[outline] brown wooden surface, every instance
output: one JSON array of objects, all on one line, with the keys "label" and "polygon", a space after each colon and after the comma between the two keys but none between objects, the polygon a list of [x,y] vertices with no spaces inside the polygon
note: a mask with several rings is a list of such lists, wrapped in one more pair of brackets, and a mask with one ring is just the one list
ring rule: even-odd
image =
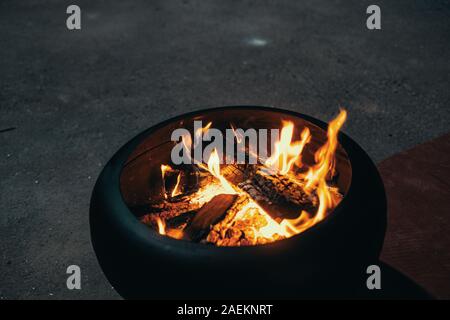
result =
[{"label": "brown wooden surface", "polygon": [[437,298],[450,299],[450,133],[441,137],[393,156],[381,162],[378,166],[385,185],[388,201],[388,227],[381,259],[416,281]]}]

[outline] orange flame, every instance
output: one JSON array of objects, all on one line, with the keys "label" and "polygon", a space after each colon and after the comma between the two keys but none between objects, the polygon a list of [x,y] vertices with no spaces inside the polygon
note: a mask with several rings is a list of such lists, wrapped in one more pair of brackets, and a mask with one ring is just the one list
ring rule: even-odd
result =
[{"label": "orange flame", "polygon": [[[319,204],[316,212],[312,214],[303,210],[297,219],[283,219],[280,223],[276,221],[255,202],[251,199],[248,204],[241,208],[230,223],[243,219],[245,215],[260,213],[267,223],[262,227],[253,229],[256,237],[262,237],[274,242],[279,236],[288,237],[298,234],[313,226],[325,218],[329,209],[335,207],[339,200],[330,190],[335,189],[327,184],[327,178],[334,176],[335,166],[335,154],[338,144],[337,134],[346,120],[347,114],[345,110],[341,110],[338,116],[329,123],[327,134],[327,141],[314,155],[315,163],[306,173],[298,176],[304,179],[305,184],[298,185],[310,194],[315,191]],[[301,154],[306,144],[310,142],[312,137],[309,129],[305,127],[301,133],[300,140],[292,142],[294,127],[293,122],[284,122],[279,139],[275,144],[275,152],[264,162],[268,169],[280,175],[285,175],[290,173],[294,164],[298,167],[302,166]],[[217,180],[217,184],[210,184],[191,197],[191,201],[201,204],[206,203],[216,195],[224,193],[235,194],[245,194],[242,190],[230,184],[221,173],[219,153],[214,148],[205,166],[203,163],[195,163],[200,167],[210,172]],[[179,239],[183,236],[181,230],[167,230],[164,222],[158,218],[158,232]],[[192,142],[190,136],[182,139],[185,146],[190,147]],[[162,165],[161,169],[163,178],[166,171],[172,169],[168,166]],[[179,186],[180,174],[177,179],[177,184],[172,193],[172,197]],[[210,122],[206,127],[200,129],[202,131],[206,130],[211,126]],[[238,139],[233,126],[233,131]]]},{"label": "orange flame", "polygon": [[208,131],[212,124],[212,122],[209,122],[206,126],[197,129],[194,133],[194,144],[192,143],[192,139],[190,134],[188,133],[182,135],[181,138],[181,142],[182,142],[185,154],[187,155],[194,164],[201,165],[201,163],[199,163],[197,159],[191,157],[191,149],[192,145],[195,148],[201,140],[202,138],[202,134],[203,134]]},{"label": "orange flame", "polygon": [[167,196],[165,188],[165,175],[167,171],[172,170],[170,166],[162,164],[161,167],[162,185],[164,198],[168,199],[167,198]]},{"label": "orange flame", "polygon": [[220,170],[220,159],[217,150],[214,148],[211,153],[207,163],[207,167],[209,172],[219,180],[221,185],[226,192],[227,193],[232,194],[236,194],[236,191],[226,179],[221,175]]},{"label": "orange flame", "polygon": [[230,124],[232,130],[237,142],[240,143],[242,142],[242,136],[239,134],[238,133],[233,125],[234,124]]},{"label": "orange flame", "polygon": [[158,229],[158,233],[162,235],[166,235],[165,227],[166,229],[165,222],[159,217],[157,217],[156,220]]},{"label": "orange flame", "polygon": [[[167,198],[167,196],[165,188],[165,177],[167,172],[171,172],[174,170],[168,165],[161,164],[161,173],[163,185],[163,189],[164,197]],[[180,194],[181,193],[179,189],[181,189],[179,187],[181,179],[181,172],[180,172],[177,177],[176,185],[175,186],[171,193],[171,197],[174,197]]]},{"label": "orange flame", "polygon": [[212,122],[210,122],[205,126],[196,130],[195,134],[198,138],[199,137],[204,133],[208,131],[212,124]]},{"label": "orange flame", "polygon": [[[281,226],[253,200],[250,200],[248,204],[241,208],[232,221],[236,221],[242,218],[242,216],[246,213],[251,209],[257,209],[257,212],[264,216],[267,223],[264,227],[254,230],[257,237],[262,237],[270,239],[276,234],[286,236],[290,236],[285,227]],[[217,194],[221,193],[238,194],[244,194],[244,192],[238,189],[233,187],[220,172],[220,161],[219,156],[216,149],[213,150],[208,161],[208,168],[209,172],[219,180],[220,184],[222,190],[215,190]]]},{"label": "orange flame", "polygon": [[181,173],[179,173],[177,177],[177,181],[175,186],[173,190],[172,191],[171,196],[172,198],[180,194],[181,193],[179,189],[180,182],[181,178]]},{"label": "orange flame", "polygon": [[307,211],[303,211],[297,219],[286,219],[281,222],[295,234],[300,233],[321,221],[326,217],[327,210],[336,206],[338,200],[334,198],[326,181],[328,173],[334,176],[335,164],[335,154],[338,144],[337,136],[340,129],[346,120],[347,114],[346,110],[341,110],[338,116],[329,123],[327,134],[327,142],[314,154],[316,164],[309,169],[305,177],[306,183],[304,189],[308,194],[317,186],[316,192],[319,200],[319,206],[314,216],[312,218]]},{"label": "orange flame", "polygon": [[161,167],[161,172],[163,181],[165,178],[165,174],[167,171],[171,171],[173,169],[168,165],[166,165],[162,164]]},{"label": "orange flame", "polygon": [[[212,122],[209,122],[207,125],[201,128],[198,128],[194,133],[194,148],[196,147],[201,140],[202,139],[202,135],[208,131],[212,124]],[[190,142],[188,141],[187,141],[188,144]],[[185,147],[186,145],[186,143],[185,142]],[[190,135],[189,138],[190,140]],[[189,146],[190,148],[190,143]]]},{"label": "orange flame", "polygon": [[182,239],[183,237],[183,231],[179,229],[175,229],[167,228],[165,223],[160,217],[156,217],[156,221],[158,230],[158,232],[160,235],[164,235],[168,236],[172,238],[178,239]]},{"label": "orange flame", "polygon": [[292,143],[293,132],[294,128],[294,124],[291,122],[285,122],[281,131],[280,137],[279,141],[275,142],[275,150],[273,154],[266,160],[265,165],[274,171],[282,175],[286,174],[291,170],[292,166],[295,162],[301,165],[300,157],[304,147],[310,140],[311,138],[310,132],[308,128],[304,129],[301,134],[301,140],[296,142]]},{"label": "orange flame", "polygon": [[346,120],[347,114],[346,110],[341,110],[338,116],[329,123],[327,134],[328,139],[325,145],[322,146],[315,154],[315,158],[316,164],[311,168],[309,170],[305,178],[306,182],[305,190],[310,191],[318,185],[320,188],[320,183],[325,181],[328,173],[330,172],[332,176],[334,175],[335,165],[335,153],[338,143],[337,136],[340,129]]}]

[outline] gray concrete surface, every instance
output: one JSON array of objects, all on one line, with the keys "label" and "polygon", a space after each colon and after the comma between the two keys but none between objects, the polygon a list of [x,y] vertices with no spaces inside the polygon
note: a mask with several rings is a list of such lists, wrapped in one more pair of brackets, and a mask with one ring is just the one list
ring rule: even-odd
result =
[{"label": "gray concrete surface", "polygon": [[[69,1],[5,0],[0,3],[0,115],[0,256],[0,299],[15,298],[63,299],[80,298],[119,298],[103,276],[93,252],[89,238],[88,209],[91,190],[103,165],[122,144],[144,129],[172,116],[204,107],[241,104],[272,105],[306,113],[328,121],[342,105],[350,111],[345,131],[363,146],[376,161],[409,147],[449,131],[450,17],[450,1],[375,1],[382,9],[382,31],[368,31],[365,26],[365,8],[374,1],[323,0],[239,1],[164,0],[152,1]],[[71,32],[65,28],[66,8],[72,2],[82,7],[82,31]],[[70,264],[79,264],[82,270],[82,291],[68,291],[65,285],[65,269]]]}]

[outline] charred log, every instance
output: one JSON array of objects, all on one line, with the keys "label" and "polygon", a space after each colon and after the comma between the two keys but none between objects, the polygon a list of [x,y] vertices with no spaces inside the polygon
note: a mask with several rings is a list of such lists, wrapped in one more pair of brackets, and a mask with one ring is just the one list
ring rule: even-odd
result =
[{"label": "charred log", "polygon": [[155,226],[158,218],[164,221],[168,221],[177,217],[191,214],[196,212],[201,206],[197,203],[190,202],[188,198],[185,198],[180,201],[174,202],[164,201],[160,203],[152,205],[148,207],[148,214],[144,215],[140,218],[141,222],[151,226]]},{"label": "charred log", "polygon": [[266,173],[263,169],[258,169],[253,176],[252,179],[253,184],[257,187],[273,202],[284,202],[293,204],[303,208],[316,206],[318,203],[318,199],[315,193],[307,194],[304,190],[304,183],[300,180],[285,175],[271,174]]},{"label": "charred log", "polygon": [[[219,222],[212,226],[204,242],[208,243],[212,243],[218,245],[225,245],[226,242],[230,242],[229,246],[232,242],[236,242],[240,240],[242,233],[238,233],[239,230],[236,229],[234,234],[232,235],[228,232],[234,232],[229,230],[238,212],[242,210],[250,201],[250,197],[246,194],[240,194],[233,204],[228,210],[224,218]],[[233,240],[224,240],[226,239],[230,239],[233,238]]]},{"label": "charred log", "polygon": [[199,241],[209,230],[211,225],[215,224],[222,219],[233,205],[238,197],[237,195],[233,194],[221,194],[215,196],[198,211],[184,230],[184,237],[189,240],[195,241]]},{"label": "charred log", "polygon": [[316,207],[318,203],[318,199],[315,193],[307,194],[303,189],[304,185],[298,178],[285,175],[271,174],[266,173],[264,165],[240,165],[232,164],[225,167],[223,174],[227,180],[232,182],[245,192],[275,219],[279,220],[283,218],[296,218],[300,214],[302,210],[311,210]]}]

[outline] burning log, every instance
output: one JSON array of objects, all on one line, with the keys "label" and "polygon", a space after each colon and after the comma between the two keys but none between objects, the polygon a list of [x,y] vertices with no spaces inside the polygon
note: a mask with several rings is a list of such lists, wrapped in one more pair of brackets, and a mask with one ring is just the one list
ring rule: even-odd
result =
[{"label": "burning log", "polygon": [[256,208],[248,208],[239,220],[232,224],[225,225],[221,224],[215,225],[208,235],[205,242],[207,243],[211,243],[217,246],[246,246],[250,245],[263,244],[285,238],[283,235],[275,234],[269,238],[262,236],[258,234],[258,229],[266,227],[268,223],[266,217]]},{"label": "burning log", "polygon": [[217,246],[244,246],[269,243],[286,237],[285,230],[266,214],[264,210],[252,201],[251,197],[247,194],[243,192],[229,211],[224,219],[212,227],[206,238],[203,242],[213,244]]},{"label": "burning log", "polygon": [[161,193],[165,199],[171,202],[175,202],[181,200],[186,197],[186,196],[196,192],[200,186],[199,184],[199,180],[202,176],[197,168],[193,166],[181,165],[172,168],[171,166],[167,165],[161,165],[162,188]]},{"label": "burning log", "polygon": [[216,223],[221,220],[233,205],[238,197],[238,195],[234,194],[221,194],[215,196],[198,211],[184,230],[184,237],[189,240],[196,241],[200,240],[209,230],[211,225]]},{"label": "burning log", "polygon": [[255,165],[239,164],[230,164],[225,166],[225,167],[221,169],[221,173],[225,178],[228,181],[234,185],[237,185],[243,181],[247,179],[253,174],[253,170],[251,168]]},{"label": "burning log", "polygon": [[[216,147],[212,150],[206,163],[195,162],[192,164],[178,165],[173,168],[165,164],[161,164],[162,189],[163,202],[150,207],[151,214],[144,216],[142,221],[158,229],[159,233],[173,238],[214,244],[218,246],[233,246],[261,244],[292,236],[300,233],[324,219],[333,208],[343,199],[336,182],[336,152],[338,145],[337,133],[347,117],[345,111],[341,111],[338,117],[330,122],[327,134],[327,141],[314,152],[302,154],[304,148],[311,140],[310,128],[306,127],[301,131],[301,139],[297,141],[293,140],[295,129],[294,122],[284,121],[280,137],[276,140],[270,158],[263,154],[261,158],[245,146],[243,151],[257,159],[257,163],[221,165],[221,159]],[[240,162],[242,157],[233,155],[229,160]]]},{"label": "burning log", "polygon": [[[236,243],[240,240],[242,233],[237,229],[230,231],[230,227],[237,214],[251,201],[250,197],[244,193],[237,198],[232,206],[228,209],[225,217],[219,222],[214,225],[209,232],[204,242],[207,243],[213,243],[217,245],[224,245],[228,242],[236,242]],[[224,240],[227,239],[232,239],[234,240]]]},{"label": "burning log", "polygon": [[304,190],[304,183],[300,180],[286,175],[272,174],[272,175],[265,172],[261,169],[257,169],[252,178],[252,182],[273,202],[284,202],[296,205],[302,208],[315,207],[318,203],[318,199],[315,193],[307,194]]},{"label": "burning log", "polygon": [[164,201],[160,203],[149,206],[149,213],[141,217],[141,222],[151,226],[156,226],[157,220],[160,219],[164,220],[164,221],[172,219],[176,217],[194,212],[200,208],[200,204],[190,201],[186,198],[187,199],[181,199],[181,201],[174,202]]},{"label": "burning log", "polygon": [[274,218],[296,218],[300,214],[302,210],[310,210],[317,207],[319,201],[315,191],[308,195],[304,190],[304,183],[299,179],[290,175],[269,174],[263,165],[244,165],[230,164],[223,170],[225,178],[229,181],[233,181],[241,189],[247,193],[256,202],[262,207]]},{"label": "burning log", "polygon": [[[286,236],[282,231],[268,236],[261,234],[258,230],[266,225],[271,217],[275,223],[280,223],[284,218],[297,219],[303,210],[313,212],[317,208],[319,200],[315,192],[308,194],[304,191],[304,181],[292,175],[270,174],[264,165],[243,165],[233,164],[224,167],[222,171],[224,177],[234,185],[239,195],[221,193],[209,198],[202,199],[197,196],[216,192],[213,187],[222,188],[217,183],[217,178],[205,170],[199,170],[197,183],[201,191],[197,194],[183,196],[175,202],[167,200],[151,207],[153,213],[143,217],[142,221],[154,228],[158,227],[158,221],[164,221],[165,234],[180,239],[210,243],[220,246],[229,246],[263,244]],[[337,188],[329,188],[333,195],[340,196]],[[257,205],[246,207],[253,200]],[[239,212],[239,218],[234,219]],[[205,188],[210,188],[207,193]]]}]

